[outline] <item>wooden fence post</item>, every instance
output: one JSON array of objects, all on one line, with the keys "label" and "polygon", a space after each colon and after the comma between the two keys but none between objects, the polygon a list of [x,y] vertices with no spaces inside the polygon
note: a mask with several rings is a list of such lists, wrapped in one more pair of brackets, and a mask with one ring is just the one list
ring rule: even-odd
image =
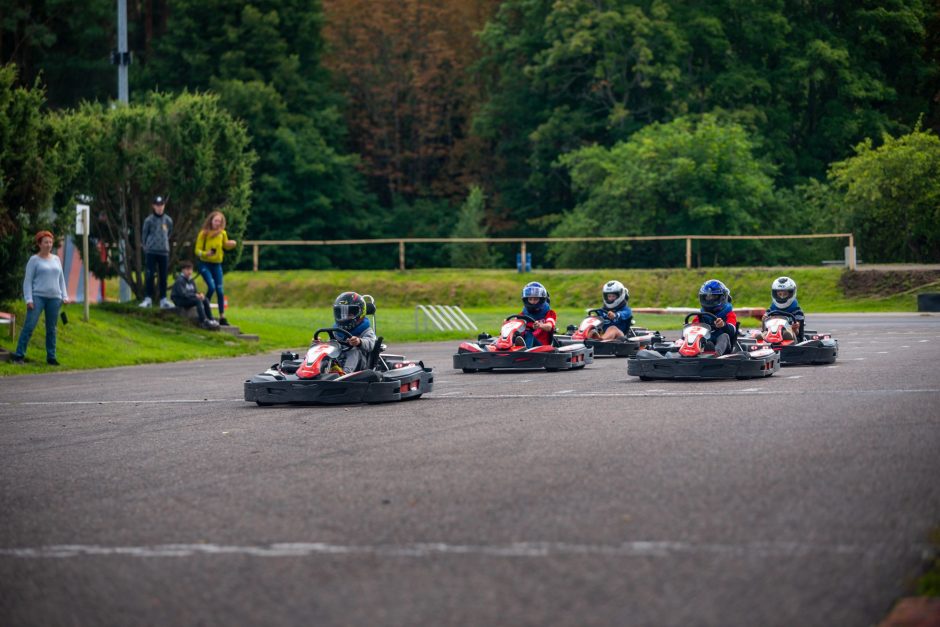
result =
[{"label": "wooden fence post", "polygon": [[252,251],[253,259],[253,271],[256,272],[259,270],[259,244],[253,244],[253,253]]},{"label": "wooden fence post", "polygon": [[404,240],[399,240],[399,267],[400,271],[405,271],[405,244]]},{"label": "wooden fence post", "polygon": [[692,266],[692,253],[691,238],[687,236],[686,241],[686,268],[691,270]]}]

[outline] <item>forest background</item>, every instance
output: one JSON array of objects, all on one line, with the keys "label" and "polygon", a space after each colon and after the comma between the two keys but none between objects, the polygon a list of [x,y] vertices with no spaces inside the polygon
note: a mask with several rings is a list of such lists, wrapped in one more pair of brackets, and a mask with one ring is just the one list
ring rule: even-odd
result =
[{"label": "forest background", "polygon": [[[940,8],[928,0],[713,1],[637,0],[135,0],[128,1],[131,107],[115,109],[116,71],[109,58],[117,43],[114,0],[0,0],[0,176],[0,263],[11,272],[0,283],[13,289],[35,227],[71,222],[74,194],[94,192],[95,237],[110,242],[140,225],[150,193],[170,194],[168,212],[190,231],[210,209],[224,208],[237,239],[340,239],[381,237],[662,235],[854,232],[864,260],[940,262]],[[682,265],[685,250],[671,243],[530,246],[540,267],[658,267]],[[808,263],[841,256],[840,242],[761,243],[696,243],[697,265]],[[265,248],[262,268],[394,268],[398,259],[381,247]],[[511,267],[515,250],[508,247],[409,245],[409,267]],[[174,259],[188,256],[185,229],[178,231]],[[100,274],[116,271],[115,258],[95,267]]]}]

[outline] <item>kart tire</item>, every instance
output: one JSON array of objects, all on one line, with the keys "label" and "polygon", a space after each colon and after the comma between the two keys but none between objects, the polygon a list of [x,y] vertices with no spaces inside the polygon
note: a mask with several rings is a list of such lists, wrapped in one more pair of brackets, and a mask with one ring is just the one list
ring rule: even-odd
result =
[{"label": "kart tire", "polygon": [[263,407],[273,406],[275,404],[273,403],[259,401],[256,401],[256,405]]},{"label": "kart tire", "polygon": [[641,381],[651,381],[654,379],[651,377],[645,376],[641,376],[639,377]]},{"label": "kart tire", "polygon": [[466,368],[466,367],[462,369],[464,373],[474,373],[478,372],[478,369],[472,368]]}]

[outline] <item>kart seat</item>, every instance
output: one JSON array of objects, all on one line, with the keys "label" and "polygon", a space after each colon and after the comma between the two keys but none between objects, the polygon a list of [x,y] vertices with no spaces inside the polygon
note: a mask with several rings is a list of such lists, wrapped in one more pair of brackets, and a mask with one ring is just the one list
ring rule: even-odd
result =
[{"label": "kart seat", "polygon": [[384,339],[382,336],[377,337],[373,348],[368,357],[368,360],[366,366],[367,369],[374,369],[379,361],[379,357],[382,351],[382,343]]},{"label": "kart seat", "polygon": [[381,376],[376,372],[374,370],[368,369],[344,375],[337,378],[336,381],[345,381],[366,382],[368,383],[382,381]]}]

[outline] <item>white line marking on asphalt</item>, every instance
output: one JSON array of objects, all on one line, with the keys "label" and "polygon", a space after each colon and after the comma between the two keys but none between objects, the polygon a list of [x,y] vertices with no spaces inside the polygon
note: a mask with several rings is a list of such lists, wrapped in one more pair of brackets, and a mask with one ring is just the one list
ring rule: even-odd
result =
[{"label": "white line marking on asphalt", "polygon": [[760,388],[744,388],[737,391],[742,392],[744,393],[760,391]]},{"label": "white line marking on asphalt", "polygon": [[[670,398],[689,397],[740,396],[755,395],[759,396],[792,395],[792,389],[751,391],[732,389],[724,389],[713,391],[655,391],[649,390],[618,393],[614,392],[602,393],[573,393],[564,395],[564,398],[609,398],[632,397],[666,397]],[[805,395],[809,394],[827,396],[846,396],[873,395],[918,394],[940,394],[940,389],[913,389],[907,390],[889,389],[867,390],[801,390],[800,394]],[[471,395],[454,395],[439,400],[478,400],[511,399],[563,398],[555,395],[533,394],[475,394]]]},{"label": "white line marking on asphalt", "polygon": [[854,361],[862,361],[868,359],[864,357],[853,358]]},{"label": "white line marking on asphalt", "polygon": [[899,547],[915,555],[925,550],[925,546],[911,545],[904,547],[882,545],[813,544],[797,542],[758,542],[741,544],[695,543],[663,541],[634,541],[617,544],[578,544],[558,542],[522,542],[492,545],[478,545],[435,543],[417,543],[398,545],[345,545],[314,542],[297,542],[250,546],[203,544],[167,544],[144,546],[58,545],[0,549],[0,556],[28,559],[58,559],[88,556],[110,556],[140,558],[178,558],[183,557],[241,555],[266,558],[279,557],[299,558],[321,555],[346,556],[374,556],[398,558],[422,558],[442,555],[533,558],[572,555],[589,555],[635,557],[668,557],[679,554],[724,554],[773,558],[825,554],[848,555],[865,555],[896,554]]},{"label": "white line marking on asphalt", "polygon": [[791,379],[797,379],[802,378],[802,375],[790,375],[784,378]]},{"label": "white line marking on asphalt", "polygon": [[901,348],[910,348],[910,346],[908,345],[902,345]]},{"label": "white line marking on asphalt", "polygon": [[919,343],[923,343],[930,342],[930,340],[928,339],[924,339],[919,341],[921,342]]},{"label": "white line marking on asphalt", "polygon": [[875,354],[887,354],[890,352],[888,351],[879,351]]},{"label": "white line marking on asphalt", "polygon": [[560,395],[565,394],[569,394],[574,392],[576,390],[558,390],[560,391],[556,391],[555,394]]}]

